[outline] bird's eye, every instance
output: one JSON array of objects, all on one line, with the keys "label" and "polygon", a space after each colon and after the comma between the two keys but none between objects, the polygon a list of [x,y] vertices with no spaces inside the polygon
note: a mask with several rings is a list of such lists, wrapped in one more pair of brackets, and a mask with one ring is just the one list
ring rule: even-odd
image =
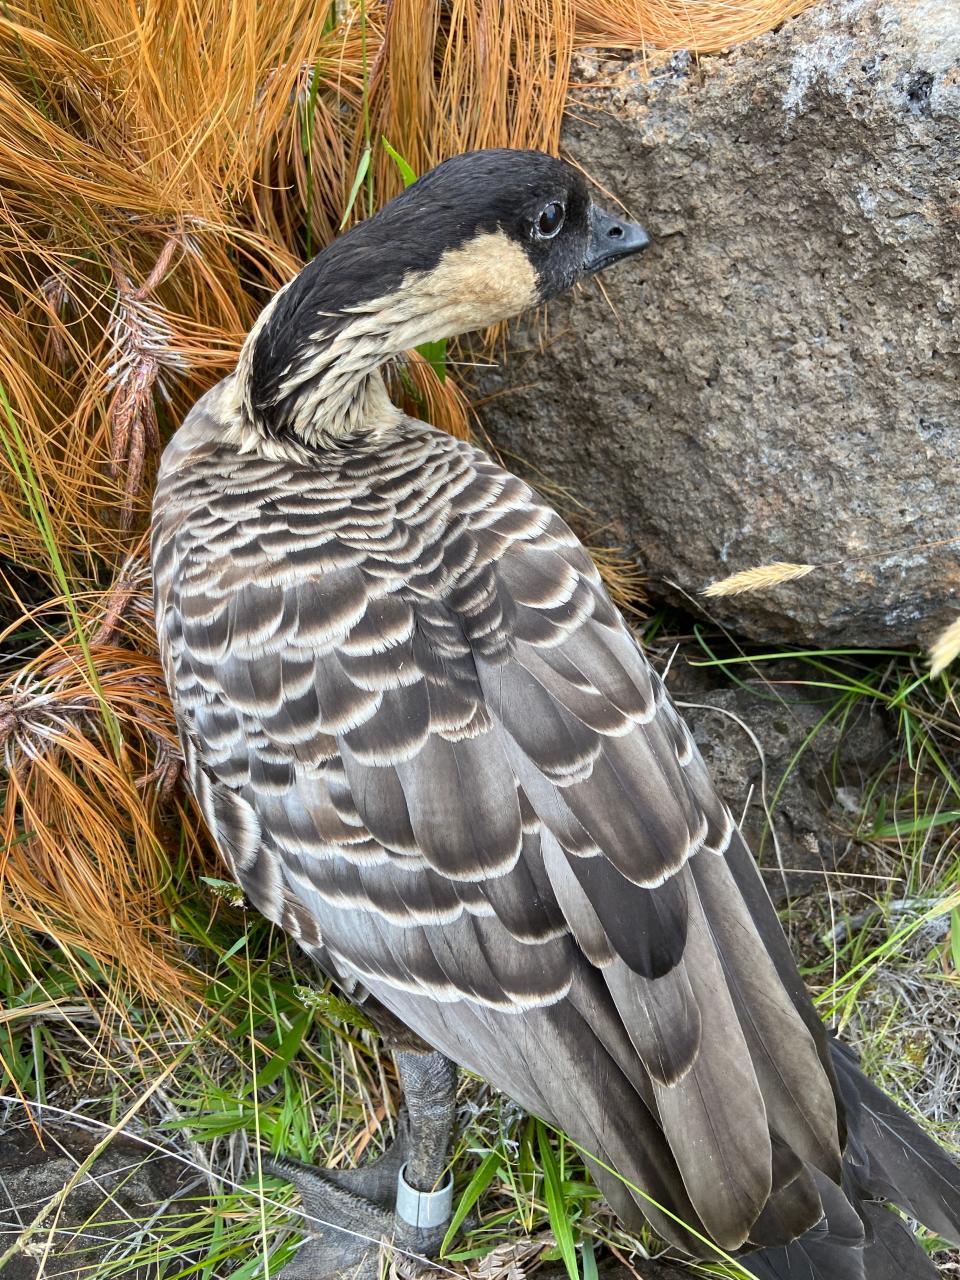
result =
[{"label": "bird's eye", "polygon": [[565,210],[562,203],[555,201],[547,205],[539,214],[535,226],[536,234],[541,238],[547,239],[555,236],[563,225],[565,214]]}]

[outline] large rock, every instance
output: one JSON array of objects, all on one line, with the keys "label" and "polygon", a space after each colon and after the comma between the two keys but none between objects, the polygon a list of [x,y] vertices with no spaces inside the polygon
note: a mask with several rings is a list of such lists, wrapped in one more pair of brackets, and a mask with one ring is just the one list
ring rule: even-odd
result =
[{"label": "large rock", "polygon": [[650,252],[603,277],[620,325],[595,287],[550,306],[547,343],[531,324],[514,336],[512,359],[481,388],[496,394],[483,412],[497,442],[590,504],[652,571],[694,593],[717,577],[775,560],[846,563],[773,590],[710,604],[712,612],[755,638],[897,644],[928,637],[955,615],[960,585],[960,551],[942,540],[960,537],[960,369],[958,321],[960,246],[960,7],[955,0],[831,0],[731,54],[694,60],[682,54],[656,62],[584,60],[563,138],[566,151],[661,239]]}]

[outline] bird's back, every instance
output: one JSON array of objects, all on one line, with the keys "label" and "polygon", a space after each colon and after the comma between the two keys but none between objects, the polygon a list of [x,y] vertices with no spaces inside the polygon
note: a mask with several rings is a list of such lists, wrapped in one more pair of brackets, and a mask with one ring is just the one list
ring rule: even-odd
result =
[{"label": "bird's back", "polygon": [[608,1198],[629,1222],[643,1216],[693,1253],[704,1250],[669,1214],[730,1249],[783,1241],[821,1217],[820,1179],[839,1180],[841,1135],[828,1052],[753,866],[711,785],[692,739],[607,595],[586,552],[562,520],[523,483],[470,446],[408,419],[386,436],[297,457],[265,457],[223,442],[220,417],[228,387],[199,404],[164,458],[155,505],[154,554],[158,629],[193,790],[231,869],[256,907],[301,940],[349,988],[364,987],[433,1045],[568,1132],[590,1157]]}]

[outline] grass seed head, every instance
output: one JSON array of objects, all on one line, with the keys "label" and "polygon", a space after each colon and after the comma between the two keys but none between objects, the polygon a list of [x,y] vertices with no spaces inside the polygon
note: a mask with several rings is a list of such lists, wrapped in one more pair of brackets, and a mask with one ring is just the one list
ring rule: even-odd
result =
[{"label": "grass seed head", "polygon": [[936,638],[930,648],[929,655],[931,677],[936,677],[943,673],[946,669],[960,654],[960,616],[955,621],[946,627]]},{"label": "grass seed head", "polygon": [[816,565],[785,562],[773,562],[731,574],[726,578],[713,582],[703,590],[702,595],[714,598],[767,589],[784,583],[802,578],[816,569]]}]

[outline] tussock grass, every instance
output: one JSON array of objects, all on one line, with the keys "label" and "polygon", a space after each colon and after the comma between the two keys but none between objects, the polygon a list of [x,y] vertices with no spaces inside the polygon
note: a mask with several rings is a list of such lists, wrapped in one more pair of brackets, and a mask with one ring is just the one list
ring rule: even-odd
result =
[{"label": "tussock grass", "polygon": [[632,0],[631,4],[619,0],[578,0],[576,7],[576,32],[578,41],[586,45],[628,50],[688,48],[697,53],[717,51],[768,31],[790,16],[796,15],[808,6],[805,0],[786,0],[774,8],[765,0],[748,0],[744,3],[729,4],[708,0],[695,6],[675,4],[672,0]]}]

